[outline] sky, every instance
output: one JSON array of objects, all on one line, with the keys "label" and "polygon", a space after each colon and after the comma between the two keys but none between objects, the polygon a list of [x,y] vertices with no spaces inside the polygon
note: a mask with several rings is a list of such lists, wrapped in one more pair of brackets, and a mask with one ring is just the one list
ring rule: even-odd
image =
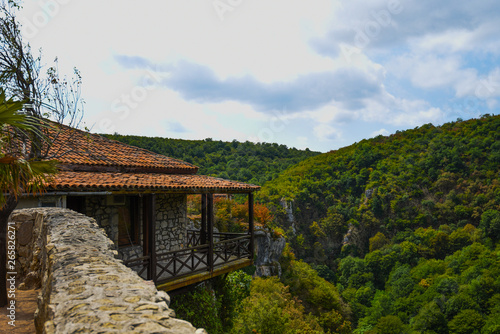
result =
[{"label": "sky", "polygon": [[82,95],[85,101],[85,125],[96,133],[113,133],[186,139],[206,139],[280,143],[292,147],[325,152],[343,147],[366,138],[389,134],[430,123],[437,125],[460,118],[465,120],[485,114],[498,114],[500,109],[500,3],[496,0],[463,1],[459,0],[341,0],[300,1],[296,0],[165,0],[159,1],[105,0],[24,0],[22,10],[18,15],[24,37],[35,51],[41,48],[44,62],[48,67],[57,56],[61,72],[70,74],[74,66],[83,74]]}]

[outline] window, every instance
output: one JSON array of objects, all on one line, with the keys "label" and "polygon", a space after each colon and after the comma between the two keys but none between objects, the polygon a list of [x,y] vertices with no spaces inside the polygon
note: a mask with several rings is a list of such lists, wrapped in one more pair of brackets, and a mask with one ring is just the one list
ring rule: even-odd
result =
[{"label": "window", "polygon": [[128,246],[135,245],[139,244],[139,201],[137,196],[127,196],[125,200],[125,205],[117,207],[118,211],[118,245],[122,247]]},{"label": "window", "polygon": [[86,214],[85,205],[85,196],[67,196],[66,202],[66,206],[67,208],[80,213],[85,214]]}]

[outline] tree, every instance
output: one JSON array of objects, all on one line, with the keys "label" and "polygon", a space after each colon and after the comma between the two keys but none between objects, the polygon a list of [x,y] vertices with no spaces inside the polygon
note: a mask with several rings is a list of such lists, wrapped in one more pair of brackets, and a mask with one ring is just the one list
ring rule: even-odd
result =
[{"label": "tree", "polygon": [[[79,126],[83,116],[83,101],[81,97],[81,76],[79,71],[74,67],[74,77],[69,79],[62,76],[59,71],[57,57],[52,66],[48,68],[45,75],[40,74],[43,67],[41,63],[41,54],[34,58],[29,43],[25,43],[21,34],[20,25],[16,18],[16,11],[21,7],[16,0],[0,0],[0,83],[8,98],[23,102],[24,113],[38,119],[49,119],[58,124],[64,124],[74,127]],[[50,145],[46,145],[47,138],[36,136],[31,138],[30,149],[26,154],[31,158],[47,158]],[[40,131],[45,130],[41,127]]]},{"label": "tree", "polygon": [[485,322],[481,314],[474,310],[467,309],[462,311],[458,314],[448,323],[449,329],[451,334],[479,334],[481,329]]},{"label": "tree", "polygon": [[424,332],[428,330],[431,330],[436,333],[440,334],[444,334],[448,333],[447,323],[444,315],[441,311],[438,305],[434,302],[430,302],[420,309],[420,313],[411,320],[411,325],[412,329],[420,332]]},{"label": "tree", "polygon": [[500,237],[500,212],[496,210],[491,210],[491,209],[484,212],[481,217],[481,221],[479,227],[483,230],[485,235],[495,241],[497,241]]},{"label": "tree", "polygon": [[403,323],[399,317],[393,315],[389,315],[379,319],[375,327],[374,332],[378,334],[378,333],[383,334],[399,334],[408,333],[408,328]]},{"label": "tree", "polygon": [[241,304],[241,310],[234,322],[233,333],[267,333],[271,334],[292,333],[300,333],[319,334],[324,332],[314,317],[310,315],[305,314],[304,307],[300,301],[292,296],[287,286],[283,285],[275,276],[267,279],[257,278],[253,280],[251,284],[250,295]]},{"label": "tree", "polygon": [[[69,80],[60,76],[56,58],[55,65],[47,70],[46,76],[40,76],[41,64],[41,56],[33,57],[29,44],[24,42],[20,30],[20,25],[16,18],[16,12],[20,7],[16,0],[0,0],[0,86],[2,90],[2,109],[6,117],[0,125],[2,126],[2,151],[1,178],[2,194],[9,193],[0,205],[0,254],[0,297],[0,307],[7,302],[5,286],[6,264],[5,252],[6,238],[6,227],[9,215],[16,208],[19,195],[26,192],[38,192],[43,189],[48,173],[55,172],[55,164],[48,161],[63,152],[55,152],[55,156],[48,156],[52,140],[56,140],[59,127],[53,127],[51,141],[48,136],[48,119],[57,124],[65,124],[71,126],[78,126],[83,116],[83,102],[80,98],[81,76],[75,68],[75,78]],[[24,115],[18,113],[22,108]]]},{"label": "tree", "polygon": [[369,239],[369,251],[371,252],[382,248],[386,245],[390,243],[390,241],[383,233],[379,232],[375,235],[375,236]]}]

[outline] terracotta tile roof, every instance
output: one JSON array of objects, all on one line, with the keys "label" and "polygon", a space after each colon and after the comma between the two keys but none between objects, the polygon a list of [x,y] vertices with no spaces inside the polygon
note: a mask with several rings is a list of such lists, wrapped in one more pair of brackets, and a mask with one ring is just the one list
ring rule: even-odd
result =
[{"label": "terracotta tile roof", "polygon": [[105,138],[96,134],[92,134],[65,126],[61,126],[62,131],[54,129],[49,132],[49,137],[52,143],[49,153],[49,157],[54,157],[62,164],[67,166],[72,170],[84,170],[91,166],[93,171],[97,168],[106,169],[114,168],[123,171],[137,171],[142,170],[173,173],[197,173],[198,167],[186,162],[168,157],[146,150]]},{"label": "terracotta tile roof", "polygon": [[50,190],[62,191],[66,190],[93,191],[98,190],[121,191],[171,191],[173,192],[178,191],[190,193],[213,192],[225,193],[228,192],[251,192],[259,189],[259,186],[233,181],[201,175],[177,174],[147,173],[124,173],[68,171],[62,171],[56,174],[53,184],[50,186]]},{"label": "terracotta tile roof", "polygon": [[212,193],[225,193],[252,192],[261,188],[258,186],[201,175],[196,175],[198,167],[183,161],[171,158],[100,136],[64,126],[60,126],[49,131],[48,136],[52,145],[49,150],[48,158],[55,158],[60,162],[59,167],[60,171],[49,186],[49,191],[84,191],[103,190],[117,192],[140,192],[155,191],[197,193],[207,192]]}]

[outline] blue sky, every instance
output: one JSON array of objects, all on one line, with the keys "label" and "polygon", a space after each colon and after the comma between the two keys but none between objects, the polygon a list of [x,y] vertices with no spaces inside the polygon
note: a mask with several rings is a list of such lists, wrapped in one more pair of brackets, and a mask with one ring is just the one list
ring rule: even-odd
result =
[{"label": "blue sky", "polygon": [[468,119],[484,114],[498,114],[500,109],[500,3],[494,1],[406,0],[341,1],[247,0],[164,1],[26,0],[19,16],[25,37],[35,50],[41,47],[46,64],[57,56],[62,70],[69,72],[75,65],[83,75],[83,96],[85,100],[85,123],[93,132],[131,134],[188,139],[204,139],[272,142],[326,152],[381,134],[385,135],[428,123],[439,124],[459,118]]}]

